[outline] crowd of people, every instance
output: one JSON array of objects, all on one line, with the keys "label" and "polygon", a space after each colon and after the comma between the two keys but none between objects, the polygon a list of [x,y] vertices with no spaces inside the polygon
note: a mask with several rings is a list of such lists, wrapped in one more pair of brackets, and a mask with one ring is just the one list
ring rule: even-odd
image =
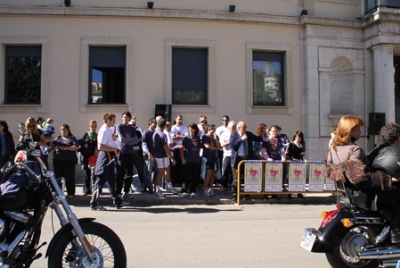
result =
[{"label": "crowd of people", "polygon": [[[247,130],[247,124],[242,121],[237,122],[230,120],[228,115],[222,116],[222,125],[209,124],[206,115],[200,115],[198,123],[192,123],[187,126],[183,125],[183,115],[176,115],[173,123],[159,116],[148,120],[148,129],[142,131],[136,124],[136,118],[128,111],[124,111],[121,116],[121,122],[117,123],[116,115],[112,113],[103,114],[103,123],[97,133],[97,120],[89,120],[88,129],[82,136],[74,136],[68,124],[61,124],[57,135],[54,125],[54,118],[30,117],[26,119],[25,126],[32,134],[33,141],[42,151],[42,159],[48,168],[48,153],[53,153],[53,166],[56,178],[64,180],[68,199],[72,201],[75,195],[75,167],[80,160],[85,176],[83,187],[83,195],[92,195],[90,205],[93,210],[106,210],[98,202],[103,186],[107,184],[116,209],[127,205],[134,191],[148,192],[158,197],[164,197],[163,191],[179,194],[174,187],[181,186],[180,195],[184,197],[196,197],[198,185],[203,184],[203,196],[214,196],[213,186],[219,185],[221,190],[230,189],[236,193],[237,169],[238,163],[243,160],[290,160],[303,161],[305,152],[304,134],[298,130],[290,141],[287,135],[281,133],[281,127],[273,124],[269,130],[264,122],[259,125],[254,134]],[[0,121],[0,165],[14,158],[16,145],[5,121]],[[139,180],[140,189],[133,187],[135,178]],[[25,136],[20,136],[19,141],[23,140]]]},{"label": "crowd of people", "polygon": [[[160,116],[148,119],[148,128],[143,131],[136,125],[136,118],[128,111],[124,111],[121,116],[121,123],[116,124],[116,115],[112,113],[103,114],[103,123],[97,133],[97,120],[89,120],[88,129],[80,139],[74,136],[68,124],[60,124],[59,134],[55,134],[54,121],[51,117],[47,119],[30,117],[25,120],[25,127],[30,131],[33,142],[42,150],[42,159],[48,167],[48,154],[53,152],[53,165],[55,178],[64,178],[68,199],[73,200],[76,191],[75,178],[75,167],[78,162],[78,151],[82,157],[82,165],[85,175],[83,190],[84,195],[92,195],[90,205],[92,210],[100,211],[107,210],[98,203],[103,186],[107,183],[111,197],[117,209],[127,205],[133,191],[133,179],[136,173],[142,191],[160,197],[164,197],[164,190],[173,194],[180,194],[173,186],[181,186],[180,196],[185,197],[196,197],[199,183],[203,183],[203,195],[207,197],[214,196],[213,187],[217,182],[222,190],[232,187],[232,191],[236,192],[237,180],[243,180],[243,174],[238,174],[238,165],[242,160],[291,161],[304,161],[306,149],[303,132],[297,130],[290,141],[279,125],[272,125],[269,130],[265,123],[260,123],[254,133],[247,130],[247,124],[243,121],[234,122],[227,114],[222,117],[222,125],[209,124],[206,115],[200,115],[198,123],[192,123],[185,127],[182,115],[176,115],[172,123]],[[381,128],[380,135],[383,143],[367,154],[355,142],[360,138],[363,119],[357,116],[348,115],[341,118],[329,144],[327,163],[334,166],[349,160],[359,159],[366,167],[368,180],[361,185],[350,186],[349,196],[357,206],[364,208],[388,207],[392,211],[393,217],[391,232],[392,243],[400,243],[400,178],[391,176],[391,185],[389,189],[382,189],[381,173],[373,169],[371,164],[381,150],[389,146],[400,146],[400,124],[390,123]],[[8,128],[7,122],[0,120],[0,167],[16,155],[14,140]],[[19,141],[23,140],[26,136],[21,135]]]}]

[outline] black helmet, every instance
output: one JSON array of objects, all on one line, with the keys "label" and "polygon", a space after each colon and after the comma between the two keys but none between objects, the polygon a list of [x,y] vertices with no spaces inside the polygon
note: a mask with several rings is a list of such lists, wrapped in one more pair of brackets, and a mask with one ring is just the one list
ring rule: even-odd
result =
[{"label": "black helmet", "polygon": [[396,146],[392,145],[385,147],[380,150],[378,155],[375,158],[372,164],[372,168],[379,170],[381,170],[393,177],[400,177],[400,148]]}]

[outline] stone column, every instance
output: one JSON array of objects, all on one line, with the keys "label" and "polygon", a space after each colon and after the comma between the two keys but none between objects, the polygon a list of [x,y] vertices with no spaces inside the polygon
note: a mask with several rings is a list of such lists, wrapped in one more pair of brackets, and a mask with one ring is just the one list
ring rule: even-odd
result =
[{"label": "stone column", "polygon": [[395,111],[394,72],[393,51],[394,45],[390,44],[380,44],[372,47],[373,52],[374,80],[374,111],[384,113],[386,114],[386,123],[395,122]]}]

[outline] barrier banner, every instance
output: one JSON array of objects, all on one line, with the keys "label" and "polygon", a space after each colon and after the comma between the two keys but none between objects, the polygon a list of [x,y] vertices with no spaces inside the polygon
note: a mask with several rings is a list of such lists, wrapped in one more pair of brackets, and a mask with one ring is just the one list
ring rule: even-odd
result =
[{"label": "barrier banner", "polygon": [[244,183],[244,192],[260,192],[262,189],[262,169],[263,163],[250,163],[246,162],[245,166]]},{"label": "barrier banner", "polygon": [[309,191],[323,191],[324,189],[325,184],[324,167],[324,163],[310,163],[309,182]]},{"label": "barrier banner", "polygon": [[283,172],[283,167],[282,163],[267,162],[265,165],[265,187],[264,191],[269,192],[279,192],[283,190],[282,184]]},{"label": "barrier banner", "polygon": [[336,186],[334,182],[335,181],[329,178],[326,178],[325,186],[325,190],[328,191],[334,191],[336,190]]},{"label": "barrier banner", "polygon": [[300,163],[292,162],[289,164],[289,168],[288,177],[289,185],[288,190],[291,191],[305,191],[306,181],[306,167],[307,163]]}]

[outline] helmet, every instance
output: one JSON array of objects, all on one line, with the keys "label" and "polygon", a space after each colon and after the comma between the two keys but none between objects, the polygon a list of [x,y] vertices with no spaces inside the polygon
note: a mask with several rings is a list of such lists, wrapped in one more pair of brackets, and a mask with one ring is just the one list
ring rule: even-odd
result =
[{"label": "helmet", "polygon": [[372,164],[372,168],[379,170],[381,170],[393,177],[400,177],[400,148],[396,146],[392,145],[391,145],[381,149]]}]

